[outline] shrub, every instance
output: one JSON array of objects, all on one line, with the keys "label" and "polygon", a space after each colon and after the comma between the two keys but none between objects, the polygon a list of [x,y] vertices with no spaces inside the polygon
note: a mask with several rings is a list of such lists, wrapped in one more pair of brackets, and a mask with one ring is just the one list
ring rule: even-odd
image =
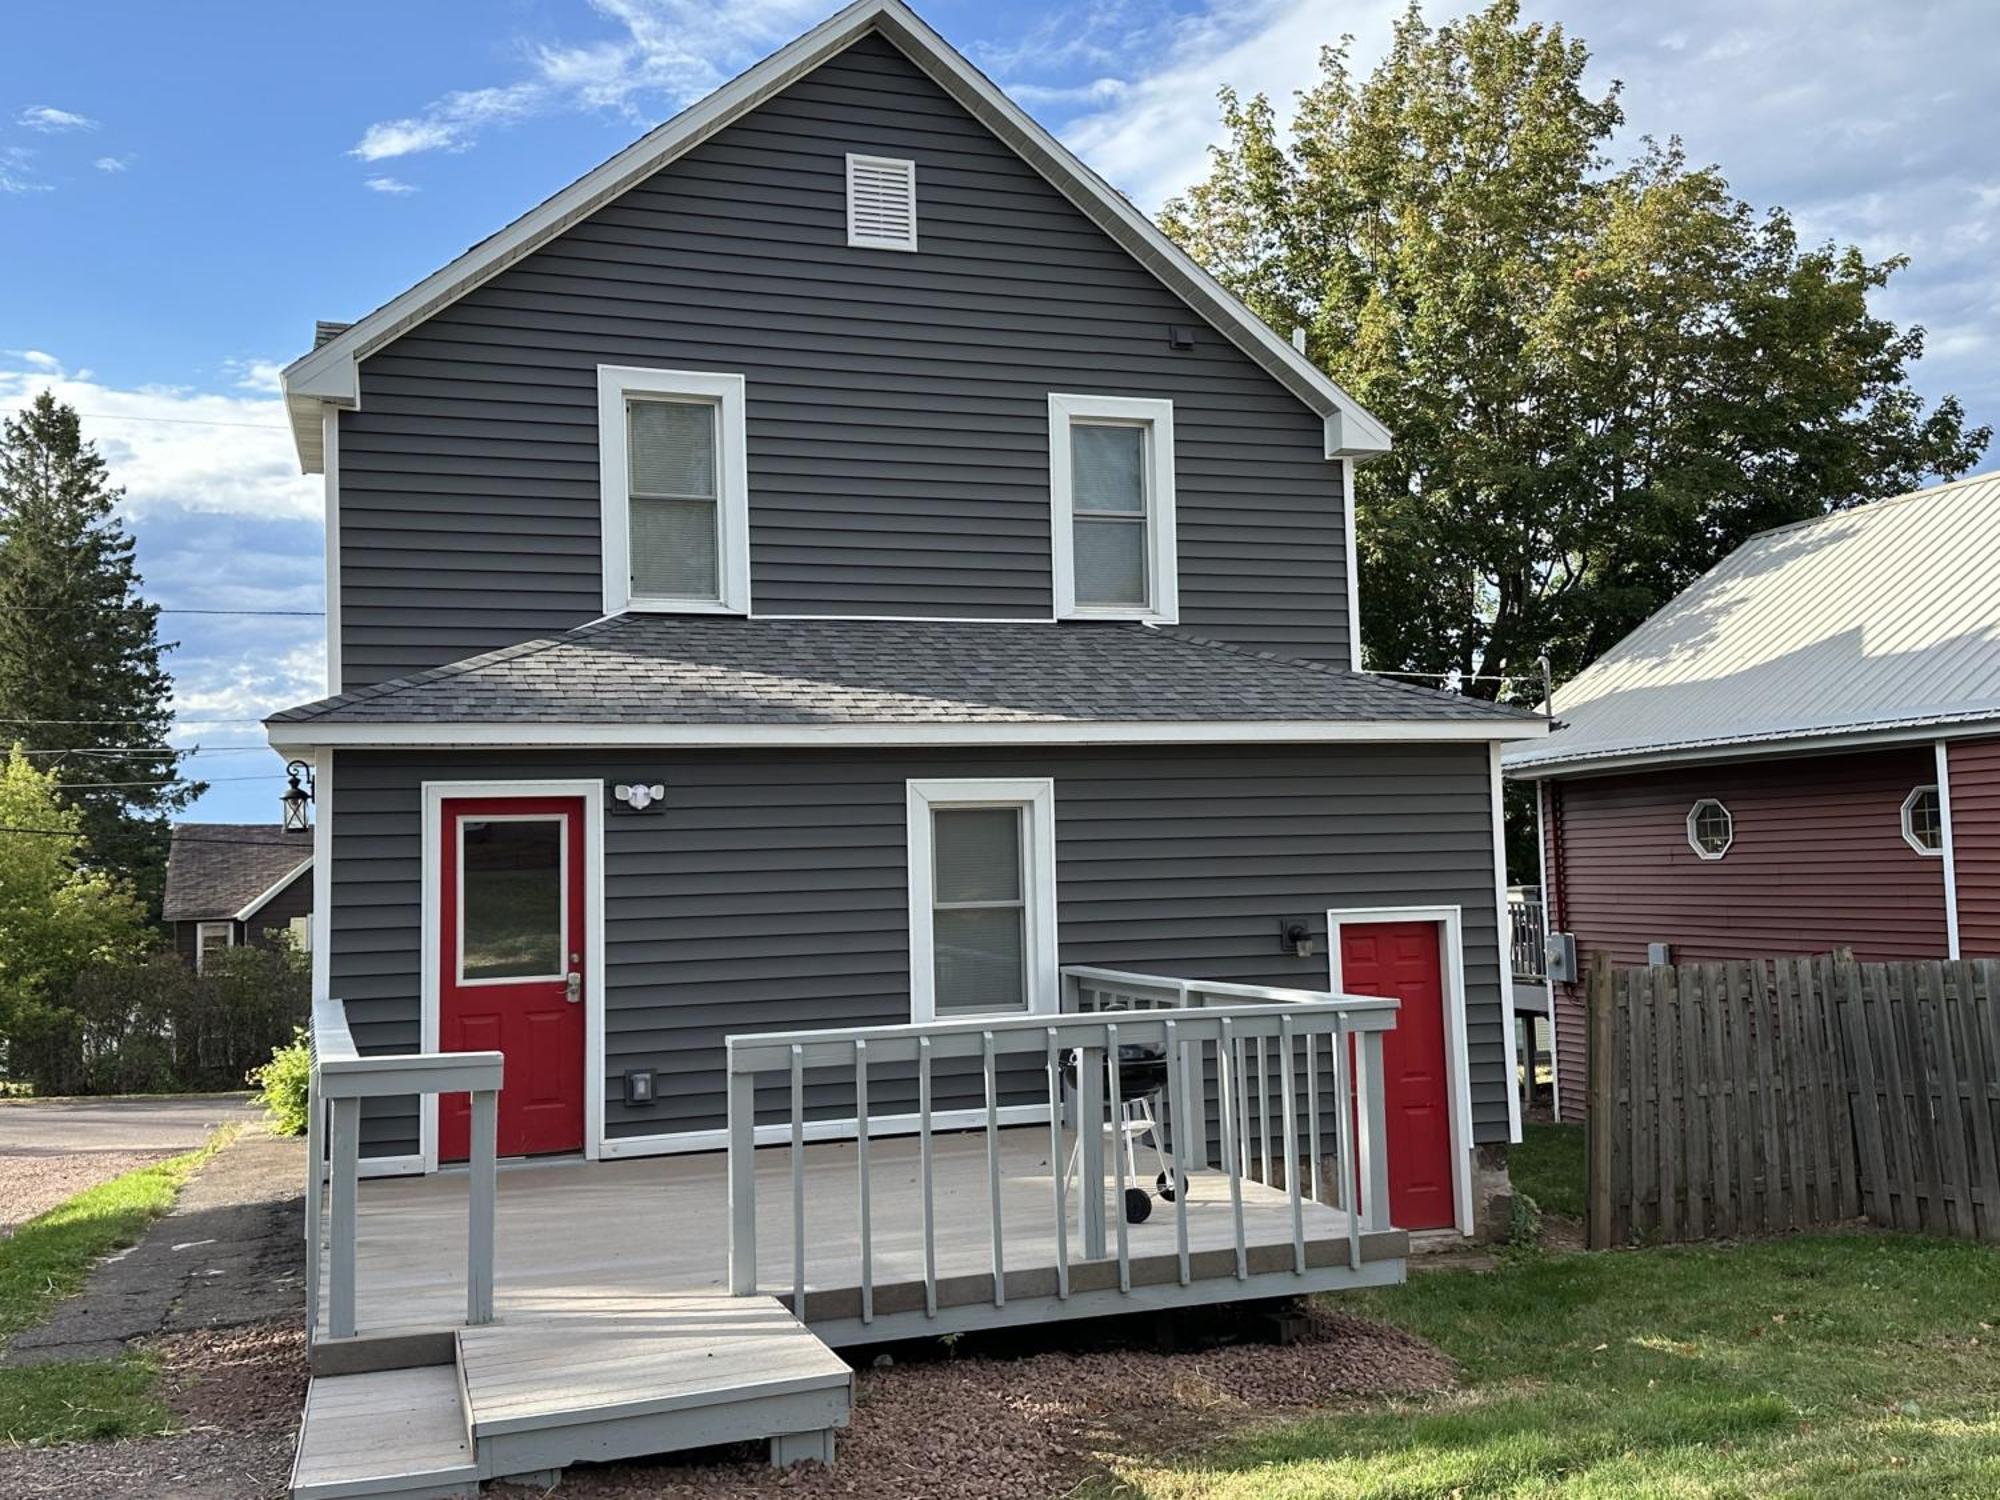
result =
[{"label": "shrub", "polygon": [[249,1072],[248,1079],[258,1090],[257,1101],[264,1109],[272,1130],[281,1135],[295,1136],[305,1134],[308,1122],[311,1059],[307,1035],[303,1028],[295,1028],[292,1042],[274,1049],[269,1061]]}]

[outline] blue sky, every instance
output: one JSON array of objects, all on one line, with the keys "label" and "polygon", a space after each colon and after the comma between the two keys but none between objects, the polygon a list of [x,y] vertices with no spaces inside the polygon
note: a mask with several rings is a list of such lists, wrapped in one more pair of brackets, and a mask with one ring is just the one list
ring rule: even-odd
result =
[{"label": "blue sky", "polygon": [[[355,0],[333,11],[259,0],[205,4],[23,7],[11,14],[0,62],[0,409],[48,385],[76,406],[123,484],[149,594],[166,607],[314,611],[322,608],[318,480],[298,476],[275,393],[275,370],[306,347],[314,317],[351,318],[380,303],[835,8],[829,0],[399,0]],[[2000,51],[2000,9],[1986,0],[1685,0],[1527,0],[1530,16],[1562,23],[1591,46],[1598,83],[1624,80],[1630,135],[1680,133],[1695,161],[1715,161],[1753,204],[1790,207],[1807,233],[1914,260],[1880,308],[1930,330],[1920,389],[1961,394],[1976,421],[1999,421],[2000,109],[1984,75]],[[1317,46],[1349,32],[1363,69],[1378,57],[1402,0],[980,0],[931,0],[918,6],[933,25],[1147,209],[1201,173],[1219,84],[1284,98],[1311,79]],[[320,621],[312,616],[167,616],[190,766],[215,784],[193,815],[234,821],[270,818],[282,780],[250,719],[321,691]],[[1434,21],[1466,8],[1432,3]]]}]

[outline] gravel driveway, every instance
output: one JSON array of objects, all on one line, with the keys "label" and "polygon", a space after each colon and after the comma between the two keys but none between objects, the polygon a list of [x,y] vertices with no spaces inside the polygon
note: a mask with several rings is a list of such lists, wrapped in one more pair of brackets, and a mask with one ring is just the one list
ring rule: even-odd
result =
[{"label": "gravel driveway", "polygon": [[211,1128],[227,1121],[255,1119],[258,1113],[244,1095],[107,1100],[0,1100],[0,1237],[76,1193],[124,1173],[199,1146]]}]

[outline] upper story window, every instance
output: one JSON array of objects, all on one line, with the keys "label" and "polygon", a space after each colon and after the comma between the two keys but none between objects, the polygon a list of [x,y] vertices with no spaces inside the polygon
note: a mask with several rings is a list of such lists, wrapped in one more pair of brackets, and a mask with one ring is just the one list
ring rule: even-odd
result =
[{"label": "upper story window", "polygon": [[1726,806],[1717,799],[1703,799],[1696,802],[1687,815],[1687,835],[1690,846],[1701,859],[1713,861],[1722,859],[1733,843],[1733,818]]},{"label": "upper story window", "polygon": [[912,1017],[918,1021],[951,1016],[1035,1013],[1056,1010],[1058,989],[1055,926],[1053,782],[1042,778],[1010,780],[921,780],[907,783]]},{"label": "upper story window", "polygon": [[599,443],[605,612],[632,610],[747,613],[749,605],[747,470],[744,410],[745,384],[742,375],[611,366],[599,366]]},{"label": "upper story window", "polygon": [[1942,856],[1944,842],[1944,827],[1939,786],[1933,784],[1915,787],[1903,802],[1901,810],[1902,833],[1906,842],[1920,854]]},{"label": "upper story window", "polygon": [[917,247],[916,170],[914,161],[848,153],[846,160],[848,246],[916,251]]},{"label": "upper story window", "polygon": [[1049,398],[1055,612],[1059,618],[1092,617],[1172,623],[1177,619],[1173,411],[1169,400],[1052,393]]}]

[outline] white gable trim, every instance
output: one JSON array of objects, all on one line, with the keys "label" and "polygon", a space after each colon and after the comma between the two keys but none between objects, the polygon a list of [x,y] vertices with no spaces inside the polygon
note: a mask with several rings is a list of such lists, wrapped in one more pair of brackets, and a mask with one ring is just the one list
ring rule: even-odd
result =
[{"label": "white gable trim", "polygon": [[899,0],[858,0],[667,122],[287,368],[282,381],[303,471],[320,471],[323,406],[359,407],[359,361],[480,285],[827,61],[869,31],[879,32],[1026,161],[1145,267],[1326,421],[1326,457],[1368,457],[1389,449],[1388,430],[1176,246],[1156,226],[1027,115]]},{"label": "white gable trim", "polygon": [[314,858],[308,855],[284,875],[234,914],[233,921],[246,922],[314,865]]}]

